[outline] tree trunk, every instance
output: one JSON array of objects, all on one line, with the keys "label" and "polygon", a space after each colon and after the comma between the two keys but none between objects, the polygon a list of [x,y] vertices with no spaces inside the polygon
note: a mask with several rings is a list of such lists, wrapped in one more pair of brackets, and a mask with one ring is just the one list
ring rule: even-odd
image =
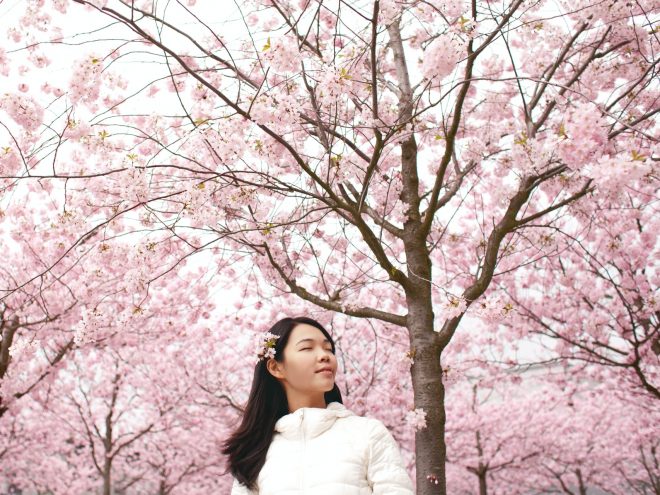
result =
[{"label": "tree trunk", "polygon": [[[0,316],[0,385],[4,378],[9,365],[10,355],[10,351],[15,333],[19,327],[19,321],[17,317],[15,317],[10,321],[5,320],[4,311]],[[8,409],[2,402],[2,398],[0,395],[0,419]]]},{"label": "tree trunk", "polygon": [[112,459],[106,458],[104,463],[103,480],[103,495],[111,495],[112,493],[111,473],[112,465]]},{"label": "tree trunk", "polygon": [[481,466],[478,472],[479,488],[479,494],[482,495],[487,495],[488,490],[487,489],[487,473],[488,471]]},{"label": "tree trunk", "polygon": [[[480,459],[479,463],[478,468],[474,471],[478,478],[479,484],[479,495],[487,495],[487,478],[488,468]],[[481,437],[480,430],[475,431],[476,444],[478,453],[481,460],[483,457],[483,448],[481,444]],[[477,398],[477,387],[475,384],[473,387],[473,411],[476,406]]]},{"label": "tree trunk", "polygon": [[433,314],[430,304],[420,305],[409,305],[409,328],[414,359],[411,371],[414,396],[414,407],[423,409],[426,413],[426,427],[416,432],[415,441],[417,495],[446,495],[446,485],[445,464],[446,460],[444,390],[442,379],[440,357],[440,348],[436,341],[433,330]]},{"label": "tree trunk", "polygon": [[576,475],[578,480],[578,487],[580,495],[587,495],[587,488],[584,483],[584,482],[580,468],[579,467],[576,471]]},{"label": "tree trunk", "polygon": [[[411,135],[401,143],[402,189],[400,200],[406,205],[403,238],[407,268],[407,282],[404,286],[408,310],[407,322],[414,362],[411,372],[414,395],[414,408],[425,410],[427,427],[416,432],[416,469],[417,495],[446,495],[446,484],[445,465],[446,460],[444,392],[440,363],[441,351],[438,336],[434,331],[434,319],[431,288],[432,266],[420,210],[419,180],[417,166],[418,150],[415,135]],[[390,38],[401,96],[399,102],[399,123],[413,123],[414,100],[400,30],[399,19],[387,27]]]},{"label": "tree trunk", "polygon": [[103,484],[103,495],[112,495],[112,469],[113,455],[111,455],[113,448],[113,415],[119,390],[121,375],[116,373],[113,380],[113,389],[110,406],[105,418],[105,436],[103,439],[105,459],[104,457]]}]

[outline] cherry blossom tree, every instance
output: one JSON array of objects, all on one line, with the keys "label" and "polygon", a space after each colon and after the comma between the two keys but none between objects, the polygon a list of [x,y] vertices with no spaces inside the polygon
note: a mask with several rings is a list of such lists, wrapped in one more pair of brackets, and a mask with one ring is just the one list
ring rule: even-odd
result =
[{"label": "cherry blossom tree", "polygon": [[639,444],[637,450],[638,455],[634,464],[627,462],[623,462],[615,467],[625,481],[622,485],[631,493],[642,495],[651,495],[660,492],[660,471],[658,467],[660,463],[658,456],[659,443],[656,435],[652,436],[655,430],[652,426],[645,431],[651,434],[645,438],[645,442]]},{"label": "cherry blossom tree", "polygon": [[[221,462],[216,444],[205,444],[203,434],[186,431],[191,421],[190,392],[195,384],[181,376],[177,383],[177,374],[164,372],[169,365],[158,353],[136,352],[135,348],[118,352],[106,350],[86,353],[77,352],[67,360],[67,367],[50,388],[48,396],[32,403],[32,419],[24,417],[28,436],[41,444],[39,448],[26,450],[8,465],[16,484],[24,488],[47,489],[54,493],[84,493],[101,489],[102,493],[129,493],[136,488],[161,493],[176,493],[175,487],[185,493],[206,493],[214,476],[207,476],[204,483],[184,484],[192,477]],[[52,459],[58,459],[61,467],[72,476],[67,482],[50,465]]]},{"label": "cherry blossom tree", "polygon": [[[521,397],[516,397],[517,386],[499,387],[499,392],[495,389],[481,391],[478,384],[474,384],[471,391],[469,387],[452,387],[449,392],[447,437],[450,454],[447,459],[461,469],[450,486],[459,493],[478,493],[484,495],[503,492],[501,480],[517,478],[520,473],[529,473],[536,458],[542,454],[543,425],[537,418],[548,404],[542,388]],[[517,487],[512,484],[505,493],[524,493],[527,488]]]},{"label": "cherry blossom tree", "polygon": [[585,495],[597,489],[602,493],[620,495],[651,488],[657,482],[658,468],[653,462],[657,436],[658,407],[650,396],[643,396],[641,400],[631,404],[628,390],[616,388],[617,382],[608,383],[567,381],[561,369],[546,369],[531,375],[513,375],[509,372],[484,375],[480,380],[470,379],[474,384],[472,390],[460,383],[449,388],[449,418],[447,432],[452,492],[463,494],[538,494],[561,493],[569,495]]},{"label": "cherry blossom tree", "polygon": [[544,419],[544,424],[553,435],[546,435],[545,451],[536,475],[531,478],[537,480],[537,488],[549,492],[564,493],[570,495],[586,495],[592,488],[598,488],[606,493],[627,495],[634,489],[635,481],[640,485],[656,478],[660,472],[657,466],[650,466],[644,454],[652,450],[657,441],[657,433],[654,426],[658,420],[658,409],[650,398],[632,405],[625,393],[597,389],[583,390],[570,394],[570,400]]},{"label": "cherry blossom tree", "polygon": [[[17,493],[28,492],[57,494],[62,493],[83,493],[93,483],[94,473],[89,467],[80,461],[84,454],[84,445],[73,440],[68,429],[63,427],[62,423],[56,423],[50,415],[44,413],[38,402],[29,395],[21,400],[23,406],[15,415],[3,417],[0,430],[5,438],[8,431],[12,431],[12,442],[7,444],[9,448],[2,460],[0,484],[12,486],[17,489]],[[16,426],[12,429],[6,428],[9,422]]]},{"label": "cherry blossom tree", "polygon": [[562,238],[562,232],[554,234],[560,239],[547,239],[561,253],[555,257],[547,257],[531,266],[533,273],[519,285],[512,284],[517,311],[515,316],[508,324],[532,329],[536,333],[555,342],[550,356],[580,362],[600,365],[629,383],[634,389],[641,388],[657,400],[660,396],[660,309],[659,303],[657,261],[660,254],[656,233],[659,227],[656,200],[657,187],[646,181],[636,181],[633,186],[621,192],[616,203],[605,204],[601,201],[593,203],[595,210],[576,217],[582,223],[580,235]]},{"label": "cherry blossom tree", "polygon": [[[167,241],[138,241],[130,244],[114,241],[108,231],[95,243],[89,237],[74,256],[67,258],[38,276],[29,279],[35,268],[47,266],[49,257],[58,257],[64,245],[70,224],[79,222],[68,214],[49,224],[38,245],[34,245],[31,229],[17,230],[15,238],[23,254],[9,257],[4,280],[7,294],[0,305],[0,326],[2,333],[0,360],[0,416],[7,412],[17,400],[31,392],[43,382],[53,382],[64,358],[72,349],[93,345],[134,345],[160,329],[160,318],[168,326],[184,323],[179,314],[185,310],[190,321],[200,317],[207,288],[204,272],[196,269],[180,271],[176,277],[164,277],[157,281],[151,277],[151,271],[162,263],[163,252],[168,250]],[[192,281],[196,287],[183,293],[179,289]]]},{"label": "cherry blossom tree", "polygon": [[[3,263],[0,272],[0,375],[0,418],[8,411],[15,400],[27,394],[44,380],[52,379],[51,374],[56,372],[61,361],[74,345],[73,333],[66,331],[79,320],[81,307],[74,292],[60,274],[69,271],[80,276],[81,270],[77,267],[65,263],[52,273],[34,280],[26,281],[24,276],[33,272],[35,267],[44,266],[46,251],[59,249],[52,233],[61,232],[64,237],[72,218],[51,211],[50,226],[43,236],[44,246],[35,246],[30,234],[35,226],[34,219],[40,212],[29,208],[27,199],[13,201],[6,210],[1,210],[0,218],[10,217],[13,221],[13,229],[9,230],[7,222],[3,222],[0,230],[3,241]],[[30,198],[36,202],[46,199],[35,190]]]},{"label": "cherry blossom tree", "polygon": [[[55,221],[48,222],[39,244],[34,242],[34,225],[13,231],[18,253],[9,252],[4,270],[6,287],[14,287],[3,300],[2,357],[0,434],[3,438],[1,483],[11,478],[18,486],[57,493],[82,493],[91,486],[100,486],[99,474],[109,488],[111,480],[112,457],[86,457],[97,462],[81,462],[90,444],[78,440],[63,424],[76,425],[81,432],[87,418],[83,409],[73,408],[71,401],[82,407],[82,398],[104,399],[93,395],[101,389],[84,389],[89,380],[107,383],[117,380],[129,380],[134,387],[140,387],[136,374],[110,375],[85,354],[133,353],[157,359],[161,350],[185,334],[186,326],[200,323],[213,305],[206,301],[208,274],[204,268],[184,268],[156,280],[149,273],[162,264],[162,253],[168,250],[168,242],[151,239],[146,243],[137,238],[129,243],[119,240],[107,229],[98,239],[90,236],[76,254],[57,264],[34,280],[26,280],[36,266],[44,267],[49,256],[59,256],[74,215],[62,215]],[[70,395],[71,381],[81,384],[77,394]],[[106,437],[97,440],[105,447],[113,443]],[[143,403],[137,411],[144,413],[150,408]],[[64,415],[66,422],[56,420],[55,413]],[[82,362],[84,357],[86,365],[72,368],[73,364]],[[123,479],[120,484],[127,484],[136,477]],[[11,214],[18,204],[14,203],[7,211]],[[89,379],[89,371],[101,374]],[[47,455],[45,445],[54,446]],[[30,209],[24,209],[26,222]],[[169,479],[172,486],[179,482]]]},{"label": "cherry blossom tree", "polygon": [[[48,183],[55,210],[80,220],[60,251],[29,271],[28,280],[40,280],[106,228],[116,237],[141,234],[146,243],[166,240],[170,246],[158,264],[135,277],[139,264],[122,264],[143,286],[177,269],[183,260],[210,252],[249,258],[261,282],[249,289],[262,296],[290,294],[328,311],[406,329],[414,403],[416,485],[418,494],[446,494],[445,408],[442,358],[466,313],[488,322],[512,311],[512,303],[492,282],[554,252],[543,245],[543,237],[559,228],[575,235],[574,203],[589,202],[620,173],[619,189],[640,178],[655,180],[656,145],[653,116],[658,112],[656,76],[658,43],[651,1],[533,3],[378,1],[360,3],[326,2],[251,1],[243,5],[235,18],[243,25],[233,33],[224,13],[201,3],[101,0],[28,1],[24,14],[9,33],[17,48],[0,52],[4,72],[22,81],[2,98],[4,150],[0,164],[3,191],[21,196],[40,183]],[[73,67],[70,79],[30,86],[58,58]],[[72,15],[89,22],[69,36],[65,20]],[[73,61],[66,47],[72,41],[89,49]],[[147,62],[155,69],[137,75],[130,64]],[[7,292],[14,295],[24,285],[20,282]]]}]

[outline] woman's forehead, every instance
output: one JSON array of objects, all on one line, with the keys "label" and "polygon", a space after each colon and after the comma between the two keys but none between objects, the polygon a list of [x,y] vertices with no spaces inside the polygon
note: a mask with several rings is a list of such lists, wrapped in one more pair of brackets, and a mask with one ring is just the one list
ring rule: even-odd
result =
[{"label": "woman's forehead", "polygon": [[289,340],[296,344],[296,345],[302,340],[308,341],[311,340],[319,342],[329,341],[322,331],[314,326],[302,323],[304,324],[299,324],[293,329]]}]

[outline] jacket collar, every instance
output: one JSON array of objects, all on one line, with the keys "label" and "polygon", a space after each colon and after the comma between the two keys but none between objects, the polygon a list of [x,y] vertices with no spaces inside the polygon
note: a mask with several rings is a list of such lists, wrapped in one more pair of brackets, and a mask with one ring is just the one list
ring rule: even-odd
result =
[{"label": "jacket collar", "polygon": [[353,415],[355,414],[339,402],[330,402],[325,409],[319,408],[304,407],[298,409],[294,412],[281,417],[275,424],[275,431],[281,433],[285,438],[294,439],[302,437],[307,438],[314,438],[329,429],[334,423],[336,419]]}]

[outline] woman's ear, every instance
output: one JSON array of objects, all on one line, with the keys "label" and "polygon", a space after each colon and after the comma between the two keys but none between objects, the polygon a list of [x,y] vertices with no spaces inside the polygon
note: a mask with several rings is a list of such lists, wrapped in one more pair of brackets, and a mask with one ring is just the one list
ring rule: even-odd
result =
[{"label": "woman's ear", "polygon": [[284,376],[280,368],[280,363],[271,357],[267,362],[266,365],[268,371],[276,378],[280,379],[284,378]]}]

